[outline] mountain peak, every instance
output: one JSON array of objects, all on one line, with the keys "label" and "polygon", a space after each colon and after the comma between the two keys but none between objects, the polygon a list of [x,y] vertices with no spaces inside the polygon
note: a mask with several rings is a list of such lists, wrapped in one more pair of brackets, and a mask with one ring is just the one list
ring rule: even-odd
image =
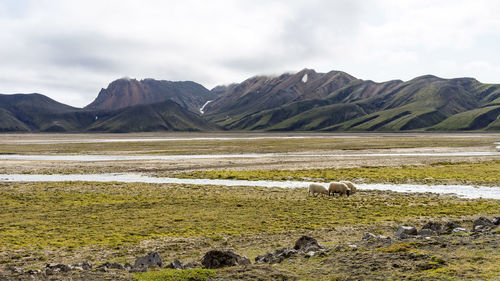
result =
[{"label": "mountain peak", "polygon": [[179,104],[184,108],[197,113],[199,109],[207,100],[210,100],[212,93],[200,84],[190,81],[177,82],[147,78],[140,81],[134,78],[129,78],[125,77],[116,80],[110,83],[107,88],[102,88],[96,99],[86,107],[86,109],[99,110],[113,110],[136,105],[149,104],[171,100]]}]

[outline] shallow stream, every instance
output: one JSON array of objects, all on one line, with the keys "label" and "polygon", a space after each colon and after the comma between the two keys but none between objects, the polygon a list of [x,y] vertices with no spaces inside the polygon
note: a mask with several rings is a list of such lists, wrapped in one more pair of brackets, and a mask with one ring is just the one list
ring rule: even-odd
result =
[{"label": "shallow stream", "polygon": [[[132,182],[155,183],[168,183],[183,184],[206,185],[241,186],[275,187],[288,188],[295,188],[306,187],[312,182],[292,181],[254,181],[238,180],[216,179],[188,179],[157,177],[153,177],[139,174],[129,174],[118,173],[114,174],[70,174],[66,175],[58,174],[51,175],[29,174],[0,174],[0,182],[45,182],[68,181],[86,181],[109,182]],[[464,198],[479,198],[500,199],[500,187],[473,186],[467,185],[428,185],[406,184],[355,184],[361,190],[388,190],[398,192],[424,193],[428,192],[440,194],[449,194]]]}]

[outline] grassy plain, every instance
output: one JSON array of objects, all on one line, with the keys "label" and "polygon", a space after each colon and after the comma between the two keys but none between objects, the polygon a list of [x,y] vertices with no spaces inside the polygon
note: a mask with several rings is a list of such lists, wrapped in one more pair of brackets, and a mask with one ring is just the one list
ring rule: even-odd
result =
[{"label": "grassy plain", "polygon": [[[499,251],[500,230],[485,234],[467,233],[421,239],[377,241],[360,241],[365,232],[391,236],[400,224],[420,226],[430,220],[444,222],[455,220],[470,231],[474,219],[480,216],[493,217],[500,216],[499,200],[479,199],[472,200],[432,194],[414,194],[374,191],[362,191],[348,198],[329,199],[308,197],[306,189],[178,185],[168,184],[72,182],[4,183],[0,185],[0,277],[30,279],[29,275],[15,277],[9,273],[8,267],[17,266],[26,269],[41,269],[48,263],[73,263],[88,261],[96,265],[106,262],[133,263],[135,258],[151,251],[158,251],[166,264],[176,258],[184,262],[199,262],[205,252],[212,249],[229,248],[252,259],[268,251],[291,246],[301,235],[310,235],[330,250],[323,256],[291,258],[279,264],[227,268],[213,271],[200,269],[181,271],[163,269],[144,274],[136,274],[115,270],[108,272],[73,272],[55,277],[77,280],[259,280],[357,280],[361,279],[462,280],[500,280]],[[338,157],[319,159],[315,157],[246,159],[187,159],[183,161],[104,161],[98,162],[1,160],[0,173],[74,173],[139,172],[162,176],[180,175],[186,177],[260,179],[315,179],[327,181],[331,179],[348,179],[356,182],[431,183],[462,183],[499,186],[500,161],[497,156],[479,157],[360,157],[349,159]],[[314,153],[350,153],[439,151],[495,151],[494,143],[500,140],[499,135],[395,134],[323,135],[298,139],[215,139],[142,142],[136,141],[112,143],[77,143],[76,138],[91,141],[95,138],[155,138],[163,135],[3,135],[0,140],[0,154],[152,154],[157,155],[267,152]],[[167,135],[172,138],[190,135]],[[228,137],[223,134],[209,137]]]}]

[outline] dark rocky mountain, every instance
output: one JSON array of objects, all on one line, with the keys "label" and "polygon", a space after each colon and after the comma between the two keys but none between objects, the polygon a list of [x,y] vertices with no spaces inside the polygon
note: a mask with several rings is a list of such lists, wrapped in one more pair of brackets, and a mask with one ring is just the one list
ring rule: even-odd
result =
[{"label": "dark rocky mountain", "polygon": [[115,110],[85,110],[64,105],[40,94],[17,94],[13,95],[0,95],[0,132],[129,132],[164,131],[199,131],[216,130],[217,126],[210,123],[198,115],[187,110],[170,100],[152,104],[132,106]]},{"label": "dark rocky mountain", "polygon": [[214,98],[215,94],[211,92],[200,84],[189,81],[181,81],[177,82],[161,80],[147,79],[140,80],[124,78],[116,80],[109,84],[107,88],[100,91],[97,97],[93,102],[86,106],[86,109],[95,110],[114,110],[135,105],[150,104],[171,100],[177,103],[186,109],[199,114],[199,110],[205,102]]}]

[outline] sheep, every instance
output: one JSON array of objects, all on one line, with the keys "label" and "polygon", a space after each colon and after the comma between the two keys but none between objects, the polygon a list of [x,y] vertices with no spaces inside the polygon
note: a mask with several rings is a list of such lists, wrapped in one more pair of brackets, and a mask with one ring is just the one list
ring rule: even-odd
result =
[{"label": "sheep", "polygon": [[340,181],[340,182],[345,184],[349,187],[350,191],[350,195],[351,195],[357,192],[357,189],[353,183],[349,181]]},{"label": "sheep", "polygon": [[320,194],[329,195],[328,189],[324,186],[320,184],[313,183],[309,185],[309,189],[308,194],[311,195],[311,194],[315,196],[316,198],[317,194]]},{"label": "sheep", "polygon": [[333,198],[335,195],[335,193],[339,193],[341,195],[339,196],[345,195],[349,196],[350,194],[350,190],[347,184],[339,182],[331,182],[329,186],[328,193],[328,195],[332,194]]}]

